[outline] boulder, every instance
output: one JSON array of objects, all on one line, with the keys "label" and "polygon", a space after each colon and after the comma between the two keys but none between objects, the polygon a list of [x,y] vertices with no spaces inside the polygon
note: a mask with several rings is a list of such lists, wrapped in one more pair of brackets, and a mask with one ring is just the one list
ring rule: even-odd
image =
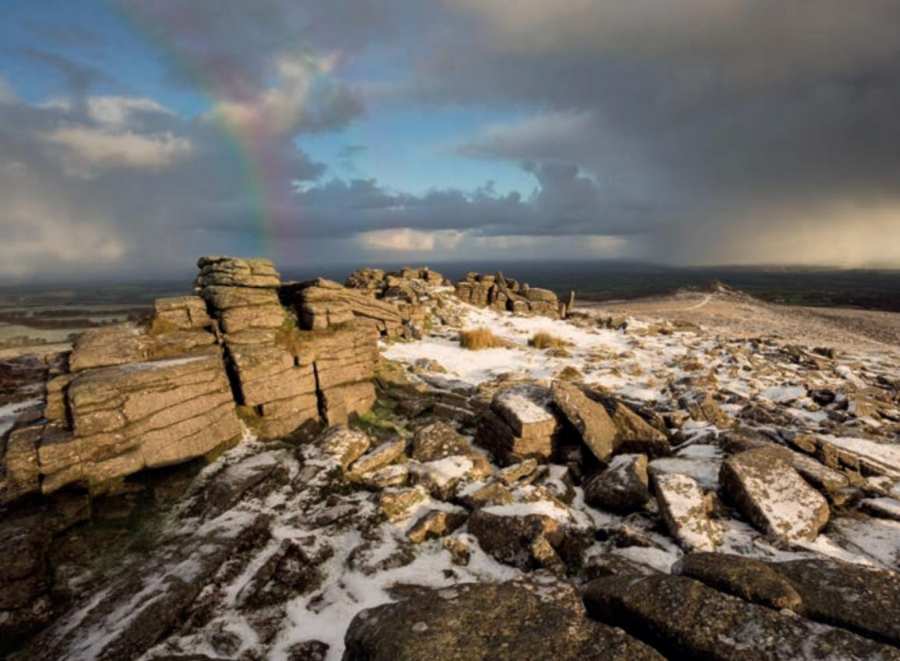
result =
[{"label": "boulder", "polygon": [[720,470],[720,481],[722,490],[757,528],[769,535],[788,542],[813,541],[828,521],[830,511],[826,499],[802,479],[792,465],[791,451],[773,447],[756,449],[733,455],[724,461]]},{"label": "boulder", "polygon": [[74,373],[90,369],[140,362],[147,358],[147,339],[138,327],[130,324],[122,324],[90,329],[81,334],[76,340],[69,361],[69,369]]},{"label": "boulder", "polygon": [[772,563],[772,569],[789,581],[802,598],[802,608],[798,611],[804,616],[817,621],[851,630],[863,636],[900,647],[900,621],[897,617],[897,606],[900,602],[900,573],[843,562],[833,559],[818,558]]},{"label": "boulder", "polygon": [[585,501],[590,504],[602,508],[624,512],[630,512],[641,508],[649,501],[650,497],[647,467],[647,457],[643,455],[617,455],[612,461],[607,469],[592,476],[584,483]]},{"label": "boulder", "polygon": [[709,422],[719,427],[725,428],[733,425],[733,419],[724,412],[709,392],[697,390],[683,394],[679,400],[681,406],[688,411],[694,420],[702,422]]},{"label": "boulder", "polygon": [[280,277],[271,261],[264,259],[248,259],[223,256],[205,256],[198,259],[198,267],[200,271],[196,283],[197,287],[219,286],[273,288],[277,288],[280,284]]},{"label": "boulder", "polygon": [[900,650],[877,643],[844,630],[825,626],[792,615],[788,615],[729,596],[690,578],[658,574],[637,579],[630,576],[602,578],[591,582],[585,591],[584,600],[590,617],[610,625],[621,627],[673,659],[703,659],[707,661],[820,661],[824,659],[895,661],[900,658]]},{"label": "boulder", "polygon": [[205,301],[200,296],[185,296],[157,299],[154,303],[154,320],[160,322],[165,326],[184,331],[208,329],[211,325],[212,321],[208,313]]},{"label": "boulder", "polygon": [[314,442],[321,452],[330,458],[345,471],[349,469],[352,464],[365,454],[371,444],[371,438],[365,433],[347,428],[341,425],[337,425],[326,432]]},{"label": "boulder", "polygon": [[405,439],[399,438],[383,443],[369,452],[355,460],[349,467],[349,474],[356,476],[360,476],[377,470],[393,462],[403,455],[407,444]]},{"label": "boulder", "polygon": [[721,544],[724,532],[724,526],[710,517],[713,507],[712,494],[705,493],[694,479],[686,475],[674,474],[654,474],[653,483],[662,516],[670,532],[686,551],[713,551]]},{"label": "boulder", "polygon": [[429,462],[453,456],[462,456],[471,460],[473,464],[473,475],[477,477],[485,477],[493,471],[493,467],[481,452],[473,446],[469,438],[461,434],[444,422],[435,422],[417,431],[410,445],[409,455],[413,459],[420,462]]},{"label": "boulder", "polygon": [[698,580],[720,591],[775,610],[789,609],[800,613],[803,600],[788,579],[767,563],[756,559],[733,555],[716,553],[692,553],[683,556],[673,568],[673,574],[684,576]]},{"label": "boulder", "polygon": [[563,564],[557,553],[569,533],[567,527],[569,523],[567,510],[550,501],[538,501],[530,503],[517,503],[493,506],[474,511],[469,520],[468,530],[478,541],[482,549],[500,562],[514,566],[524,571],[541,568],[564,572]]},{"label": "boulder", "polygon": [[96,484],[148,468],[171,465],[201,456],[240,438],[241,428],[236,415],[229,383],[219,351],[212,351],[204,354],[168,360],[136,363],[87,371],[78,375],[67,388],[74,434],[47,434],[41,443],[38,454],[43,477],[42,488],[46,494],[74,482]]},{"label": "boulder", "polygon": [[481,415],[474,442],[492,453],[499,462],[505,464],[514,463],[530,457],[545,460],[553,456],[562,428],[551,408],[552,400],[549,389],[530,384],[517,386],[500,391],[493,397],[490,410]]},{"label": "boulder", "polygon": [[414,523],[407,532],[407,537],[411,542],[419,544],[432,539],[436,539],[450,534],[465,523],[467,516],[466,511],[460,510],[435,509],[427,512]]},{"label": "boulder", "polygon": [[500,584],[461,584],[439,590],[427,591],[407,600],[362,611],[352,621],[345,637],[344,661],[518,661],[522,659],[553,659],[557,661],[664,661],[656,651],[620,631],[586,619],[574,588],[567,584],[542,576]]},{"label": "boulder", "polygon": [[562,381],[554,381],[551,388],[553,401],[571,425],[577,430],[585,444],[599,461],[606,463],[616,447],[617,428],[603,405],[590,399],[575,385]]}]

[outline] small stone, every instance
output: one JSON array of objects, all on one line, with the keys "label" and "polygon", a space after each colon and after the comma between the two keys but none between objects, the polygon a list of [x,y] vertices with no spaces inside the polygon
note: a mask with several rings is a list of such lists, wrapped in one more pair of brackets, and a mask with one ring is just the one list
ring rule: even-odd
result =
[{"label": "small stone", "polygon": [[421,517],[407,532],[407,538],[414,543],[418,543],[448,535],[464,524],[468,515],[462,510],[453,511],[439,510],[431,510]]},{"label": "small stone", "polygon": [[639,509],[649,501],[650,497],[646,455],[617,455],[607,469],[589,478],[584,485],[585,501],[592,505],[617,511],[627,512]]}]

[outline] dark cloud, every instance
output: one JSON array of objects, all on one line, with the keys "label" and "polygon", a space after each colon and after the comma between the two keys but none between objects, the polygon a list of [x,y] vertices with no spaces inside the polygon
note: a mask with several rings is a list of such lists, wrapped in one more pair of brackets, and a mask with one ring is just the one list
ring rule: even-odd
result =
[{"label": "dark cloud", "polygon": [[[511,257],[549,245],[562,254],[576,245],[662,261],[900,263],[900,126],[894,118],[900,103],[900,7],[896,0],[519,0],[337,0],[331,1],[245,0],[117,0],[118,4],[169,45],[168,76],[181,84],[204,85],[218,94],[218,116],[257,140],[250,152],[262,175],[264,210],[247,194],[246,174],[220,131],[205,117],[189,121],[148,105],[127,110],[127,126],[103,127],[87,108],[40,108],[15,101],[0,105],[0,194],[17,202],[0,222],[8,227],[40,216],[40,228],[97,228],[94,253],[134,265],[181,258],[202,251],[248,249],[263,213],[289,247],[305,245],[315,259],[395,251],[512,250]],[[536,180],[535,194],[499,194],[489,185],[470,191],[452,190],[439,181],[423,196],[392,190],[371,179],[324,179],[325,164],[313,163],[294,143],[303,133],[339,130],[363,114],[397,107],[422,111],[449,106],[510,109],[527,119],[486,126],[456,147],[462,156],[520,166]],[[105,138],[86,148],[87,133],[58,133],[59,125],[133,134],[130,142]],[[88,95],[92,71],[66,70],[73,94]],[[24,237],[19,243],[38,255],[65,253]],[[6,263],[33,270],[37,259],[20,250]],[[356,146],[347,146],[336,158],[352,175]],[[57,257],[61,270],[74,263]]]}]

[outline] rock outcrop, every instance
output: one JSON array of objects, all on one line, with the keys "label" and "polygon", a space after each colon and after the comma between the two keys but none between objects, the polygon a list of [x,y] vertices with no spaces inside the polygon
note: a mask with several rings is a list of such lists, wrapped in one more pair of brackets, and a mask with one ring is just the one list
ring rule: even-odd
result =
[{"label": "rock outcrop", "polygon": [[555,319],[567,317],[569,306],[574,304],[574,294],[570,295],[568,304],[560,302],[556,294],[549,290],[531,287],[527,284],[520,285],[517,281],[506,278],[499,271],[494,275],[485,275],[472,272],[467,274],[465,278],[457,283],[455,293],[460,300],[478,307],[490,307],[497,310],[531,314],[550,317]]},{"label": "rock outcrop", "polygon": [[7,443],[0,502],[10,502],[35,493],[49,494],[72,484],[96,489],[111,481],[146,469],[172,465],[200,457],[238,441],[243,433],[239,416],[260,437],[312,436],[325,425],[341,424],[369,409],[375,398],[373,379],[377,359],[377,338],[387,329],[367,322],[366,312],[375,308],[384,319],[403,320],[395,308],[336,286],[335,295],[364,298],[368,305],[346,318],[318,317],[307,331],[298,327],[297,318],[303,318],[306,298],[290,286],[283,290],[279,275],[268,260],[221,257],[200,258],[195,295],[156,300],[153,317],[145,322],[90,329],[77,339],[67,364],[50,371],[43,412],[32,425],[14,429]]}]

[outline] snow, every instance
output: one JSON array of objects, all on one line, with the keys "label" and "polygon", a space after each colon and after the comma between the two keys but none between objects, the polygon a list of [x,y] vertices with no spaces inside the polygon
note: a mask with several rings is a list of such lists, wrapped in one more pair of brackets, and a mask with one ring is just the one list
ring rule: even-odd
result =
[{"label": "snow", "polygon": [[869,460],[878,466],[884,474],[893,477],[900,477],[900,445],[892,444],[890,445],[857,438],[826,436],[820,437],[829,444],[851,452],[861,458]]},{"label": "snow", "polygon": [[33,398],[24,401],[7,404],[0,407],[0,439],[2,439],[13,427],[19,414],[32,407],[40,404],[42,400],[38,398]]},{"label": "snow", "polygon": [[560,507],[551,501],[543,500],[538,501],[515,503],[484,508],[485,512],[496,516],[513,517],[522,517],[534,515],[545,516],[560,521],[568,521],[571,517],[569,511]]},{"label": "snow", "polygon": [[762,391],[758,396],[779,404],[787,404],[792,403],[799,399],[806,397],[807,391],[805,387],[799,386],[772,386]]}]

